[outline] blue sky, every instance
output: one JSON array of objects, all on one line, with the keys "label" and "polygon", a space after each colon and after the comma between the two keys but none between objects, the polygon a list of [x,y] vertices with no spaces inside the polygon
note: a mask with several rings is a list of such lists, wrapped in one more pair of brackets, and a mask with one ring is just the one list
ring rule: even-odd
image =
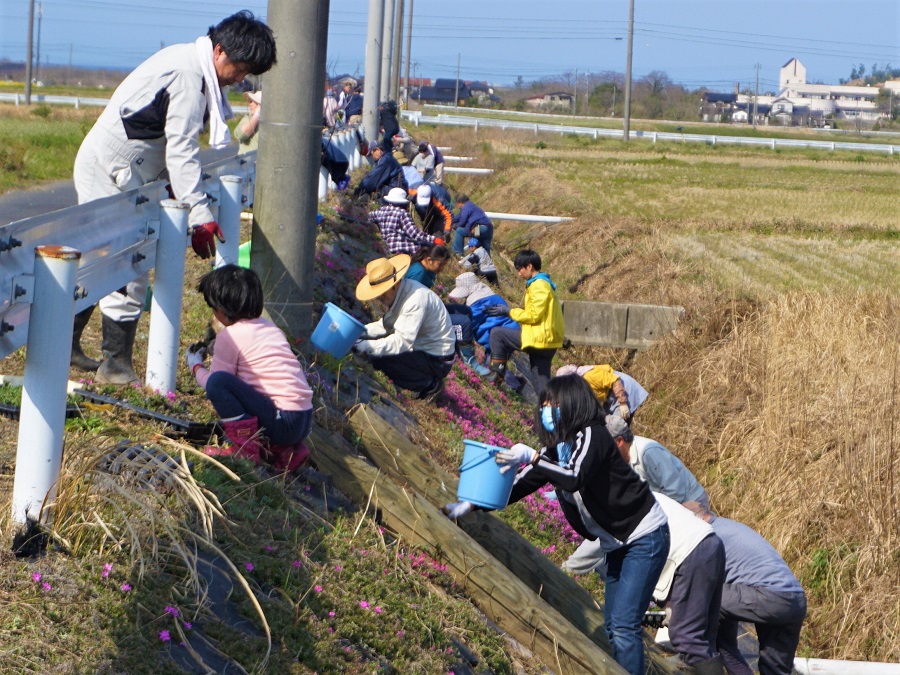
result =
[{"label": "blue sky", "polygon": [[[743,87],[754,83],[759,62],[761,90],[777,88],[778,68],[794,56],[804,62],[810,81],[836,82],[859,63],[900,66],[900,1],[892,0],[635,0],[634,76],[636,80],[653,70],[665,71],[671,79],[693,88],[703,86],[729,92],[737,81]],[[509,84],[521,76],[527,81],[568,72],[625,71],[628,0],[414,0],[412,59],[417,75],[434,78],[454,76],[459,57],[461,78]],[[41,63],[73,64],[131,68],[165,44],[189,42],[227,15],[244,7],[264,17],[268,4],[198,1],[187,3],[170,0],[43,0],[41,31]],[[329,65],[333,73],[363,72],[368,0],[332,0],[329,35]],[[0,58],[24,59],[28,0],[2,0],[0,7]]]}]

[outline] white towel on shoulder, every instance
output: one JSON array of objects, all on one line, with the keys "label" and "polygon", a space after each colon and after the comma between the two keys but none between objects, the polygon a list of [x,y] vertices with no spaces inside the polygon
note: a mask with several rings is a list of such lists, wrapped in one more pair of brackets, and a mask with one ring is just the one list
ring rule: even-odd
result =
[{"label": "white towel on shoulder", "polygon": [[225,147],[231,143],[230,132],[226,121],[234,116],[227,98],[218,83],[218,77],[215,70],[213,58],[213,47],[209,36],[203,36],[194,41],[203,74],[209,113],[210,146],[216,150]]}]

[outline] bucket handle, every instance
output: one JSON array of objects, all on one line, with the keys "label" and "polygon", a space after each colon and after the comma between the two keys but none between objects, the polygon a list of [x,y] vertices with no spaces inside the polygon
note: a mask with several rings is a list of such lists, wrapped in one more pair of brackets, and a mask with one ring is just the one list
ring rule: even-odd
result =
[{"label": "bucket handle", "polygon": [[491,449],[486,451],[486,457],[479,456],[474,459],[467,464],[460,467],[458,471],[461,473],[478,465],[491,458],[500,451],[497,449]]}]

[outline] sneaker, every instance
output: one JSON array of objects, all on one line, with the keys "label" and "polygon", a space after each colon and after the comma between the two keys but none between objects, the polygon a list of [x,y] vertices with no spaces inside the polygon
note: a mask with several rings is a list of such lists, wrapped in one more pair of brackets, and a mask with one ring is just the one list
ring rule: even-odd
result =
[{"label": "sneaker", "polygon": [[436,379],[434,383],[419,394],[418,398],[427,402],[433,402],[439,396],[443,389],[444,383],[442,379]]}]

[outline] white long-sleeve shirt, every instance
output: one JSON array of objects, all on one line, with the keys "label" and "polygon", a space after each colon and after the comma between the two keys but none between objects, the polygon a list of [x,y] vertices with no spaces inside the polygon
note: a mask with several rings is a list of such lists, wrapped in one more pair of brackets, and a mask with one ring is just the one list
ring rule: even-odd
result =
[{"label": "white long-sleeve shirt", "polygon": [[366,326],[366,334],[378,339],[367,340],[367,351],[375,356],[395,355],[415,350],[423,351],[435,356],[451,357],[455,350],[455,338],[449,315],[438,295],[416,281],[403,278],[400,283],[395,301],[381,319]]}]

